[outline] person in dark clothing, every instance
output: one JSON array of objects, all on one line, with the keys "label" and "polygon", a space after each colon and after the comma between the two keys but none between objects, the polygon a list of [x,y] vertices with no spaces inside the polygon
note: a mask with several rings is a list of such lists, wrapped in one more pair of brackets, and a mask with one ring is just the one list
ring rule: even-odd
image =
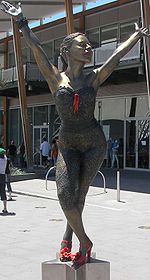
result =
[{"label": "person in dark clothing", "polygon": [[13,140],[12,140],[9,146],[8,147],[7,151],[7,155],[14,166],[14,164],[17,152],[17,149]]},{"label": "person in dark clothing", "polygon": [[51,153],[52,163],[55,167],[57,159],[58,155],[58,149],[57,140],[55,139],[52,140]]},{"label": "person in dark clothing", "polygon": [[4,209],[2,210],[3,214],[8,214],[7,207],[7,199],[5,187],[5,175],[6,167],[7,163],[6,150],[2,148],[0,148],[0,193],[1,199],[3,203]]}]

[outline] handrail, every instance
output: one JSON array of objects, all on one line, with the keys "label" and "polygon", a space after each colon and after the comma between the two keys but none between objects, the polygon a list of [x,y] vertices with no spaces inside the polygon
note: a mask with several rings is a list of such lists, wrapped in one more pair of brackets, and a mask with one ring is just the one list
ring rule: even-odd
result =
[{"label": "handrail", "polygon": [[45,180],[46,191],[47,189],[47,182],[48,176],[50,172],[51,171],[56,169],[56,166],[54,166],[50,167],[50,168],[47,172],[45,178],[46,182]]},{"label": "handrail", "polygon": [[106,180],[104,174],[100,171],[98,171],[98,175],[99,174],[102,176],[104,188],[104,193],[107,193],[106,188]]},{"label": "handrail", "polygon": [[[47,189],[47,182],[48,176],[50,172],[51,171],[56,169],[56,166],[54,166],[50,167],[50,168],[47,172],[45,178],[46,182],[45,180],[46,191]],[[104,174],[100,171],[98,171],[98,175],[99,174],[102,176],[104,185],[104,193],[107,193],[106,188],[106,182]]]}]

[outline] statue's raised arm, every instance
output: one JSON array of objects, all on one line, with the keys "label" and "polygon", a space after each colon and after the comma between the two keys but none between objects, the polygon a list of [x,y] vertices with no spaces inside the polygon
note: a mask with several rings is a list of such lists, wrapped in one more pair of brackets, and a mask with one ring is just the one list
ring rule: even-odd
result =
[{"label": "statue's raised arm", "polygon": [[52,93],[55,93],[59,85],[60,79],[61,81],[61,76],[59,71],[53,64],[49,62],[48,58],[41,46],[40,42],[33,32],[31,30],[28,25],[28,21],[27,20],[23,15],[20,2],[19,4],[18,2],[18,6],[17,8],[10,3],[5,1],[1,1],[1,10],[6,13],[13,17],[16,21],[19,28],[22,32],[25,40],[28,46],[32,49],[35,59],[42,74],[46,80]]},{"label": "statue's raised arm", "polygon": [[113,71],[117,66],[121,58],[129,52],[132,48],[138,41],[141,38],[147,36],[149,36],[148,32],[148,28],[139,28],[137,24],[135,22],[135,31],[130,37],[130,38],[123,43],[117,48],[109,59],[100,67],[94,70],[95,74],[96,72],[96,77],[93,83],[94,88],[96,89],[110,76]]}]

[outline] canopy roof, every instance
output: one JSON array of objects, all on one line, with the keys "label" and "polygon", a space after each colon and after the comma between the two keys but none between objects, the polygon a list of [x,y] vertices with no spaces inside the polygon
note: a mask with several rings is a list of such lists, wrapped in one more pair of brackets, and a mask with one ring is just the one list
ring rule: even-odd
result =
[{"label": "canopy roof", "polygon": [[[65,12],[65,0],[30,0],[32,1],[25,0],[21,0],[22,9],[24,14],[28,19],[29,20],[41,20],[44,18],[51,17],[59,13]],[[10,16],[6,14],[0,10],[0,33],[3,32],[10,32],[12,28],[11,27],[11,21]],[[86,4],[90,2],[97,2],[93,0],[72,0],[73,7],[76,6],[83,5],[81,4]],[[16,4],[20,1],[7,1],[15,5],[18,5]]]}]

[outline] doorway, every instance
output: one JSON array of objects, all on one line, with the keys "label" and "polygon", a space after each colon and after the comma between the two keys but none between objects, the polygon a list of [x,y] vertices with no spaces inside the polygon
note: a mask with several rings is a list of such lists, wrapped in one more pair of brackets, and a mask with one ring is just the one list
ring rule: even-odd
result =
[{"label": "doorway", "polygon": [[42,159],[40,151],[40,145],[42,142],[42,140],[45,136],[48,141],[49,137],[49,126],[45,125],[47,126],[34,126],[33,129],[33,160],[34,164],[38,166],[41,165],[42,165]]},{"label": "doorway", "polygon": [[149,135],[150,127],[150,123],[149,118],[143,119],[137,119],[131,118],[126,120],[125,121],[125,136],[124,143],[126,143],[125,147],[124,148],[124,167],[126,168],[143,169],[141,170],[146,169],[144,170],[150,169],[150,160],[149,162],[150,156],[150,139]]}]

